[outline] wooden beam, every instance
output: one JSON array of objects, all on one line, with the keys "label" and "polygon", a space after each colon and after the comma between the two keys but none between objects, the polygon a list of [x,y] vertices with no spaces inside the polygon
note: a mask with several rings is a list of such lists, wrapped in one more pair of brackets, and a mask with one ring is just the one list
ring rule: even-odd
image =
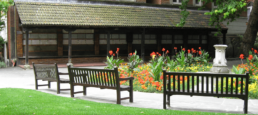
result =
[{"label": "wooden beam", "polygon": [[144,27],[142,33],[141,46],[141,57],[144,63],[145,53],[144,54],[145,51],[145,47],[144,49],[145,45],[145,29]]}]

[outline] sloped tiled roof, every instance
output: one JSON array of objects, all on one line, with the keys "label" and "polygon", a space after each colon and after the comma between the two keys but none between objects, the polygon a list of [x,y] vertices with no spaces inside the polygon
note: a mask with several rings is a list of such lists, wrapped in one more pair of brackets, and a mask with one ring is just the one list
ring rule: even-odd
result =
[{"label": "sloped tiled roof", "polygon": [[[170,8],[159,8],[136,6],[115,5],[101,4],[77,4],[51,3],[29,2],[15,2],[22,25],[23,26],[77,26],[81,27],[88,26],[94,26],[117,27],[176,27],[176,24],[179,23],[181,15],[179,10]],[[184,26],[184,27],[195,28],[216,28],[209,26],[209,22],[210,16],[204,15],[204,12],[196,11],[190,11],[190,13]]]}]

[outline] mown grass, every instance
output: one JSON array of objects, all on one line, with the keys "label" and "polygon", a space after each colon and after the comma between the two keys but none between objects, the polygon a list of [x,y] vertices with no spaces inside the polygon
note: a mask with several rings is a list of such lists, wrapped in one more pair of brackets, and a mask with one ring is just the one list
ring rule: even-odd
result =
[{"label": "mown grass", "polygon": [[125,107],[121,105],[101,103],[94,102],[73,98],[62,97],[33,90],[26,89],[10,88],[0,88],[0,115],[28,115],[32,114],[45,115],[55,114],[60,115],[80,115],[84,114],[89,115],[137,115],[141,114],[150,115],[172,115],[170,114],[177,115],[211,115],[216,114],[221,115],[226,113],[217,113],[201,112],[183,111],[169,110],[151,109],[141,108],[129,107]]}]

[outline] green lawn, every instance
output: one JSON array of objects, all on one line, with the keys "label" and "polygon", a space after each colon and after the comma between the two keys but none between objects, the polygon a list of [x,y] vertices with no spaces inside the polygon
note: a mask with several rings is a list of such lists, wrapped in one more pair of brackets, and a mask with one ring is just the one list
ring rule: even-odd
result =
[{"label": "green lawn", "polygon": [[33,90],[26,89],[10,88],[0,88],[0,115],[27,115],[34,114],[43,115],[47,114],[48,115],[52,114],[63,115],[79,115],[83,114],[92,115],[131,115],[129,114],[136,115],[140,114],[151,115],[162,115],[171,114],[176,115],[180,114],[185,115],[200,115],[200,114],[204,115],[223,114],[227,113],[216,113],[200,112],[184,111],[168,110],[150,109],[130,107],[125,107],[121,105],[101,103],[93,102],[79,99],[63,97],[58,96],[37,91]]}]

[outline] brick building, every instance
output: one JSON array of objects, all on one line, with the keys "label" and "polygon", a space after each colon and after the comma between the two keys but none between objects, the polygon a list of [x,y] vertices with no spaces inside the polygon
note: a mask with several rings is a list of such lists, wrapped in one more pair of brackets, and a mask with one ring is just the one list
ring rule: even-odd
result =
[{"label": "brick building", "polygon": [[[32,62],[39,63],[76,63],[99,62],[105,62],[109,50],[115,51],[117,47],[120,48],[120,56],[126,60],[127,54],[137,50],[138,54],[146,60],[150,59],[149,54],[153,51],[157,51],[161,52],[161,48],[165,48],[171,51],[170,55],[174,54],[174,47],[183,47],[187,49],[201,47],[207,51],[214,52],[213,45],[219,42],[212,37],[212,33],[218,30],[214,27],[208,25],[210,16],[204,15],[204,13],[215,7],[213,3],[208,4],[204,10],[197,10],[203,3],[194,0],[190,0],[188,6],[190,13],[184,27],[176,27],[176,24],[179,23],[181,15],[178,6],[181,0],[127,0],[122,2],[110,1],[93,1],[71,0],[63,0],[49,1],[31,0],[30,2],[23,0],[16,0],[15,5],[9,8],[8,15],[8,32],[9,58],[17,58],[17,64],[31,64]],[[227,27],[223,26],[222,30],[224,42],[226,42]]]}]

